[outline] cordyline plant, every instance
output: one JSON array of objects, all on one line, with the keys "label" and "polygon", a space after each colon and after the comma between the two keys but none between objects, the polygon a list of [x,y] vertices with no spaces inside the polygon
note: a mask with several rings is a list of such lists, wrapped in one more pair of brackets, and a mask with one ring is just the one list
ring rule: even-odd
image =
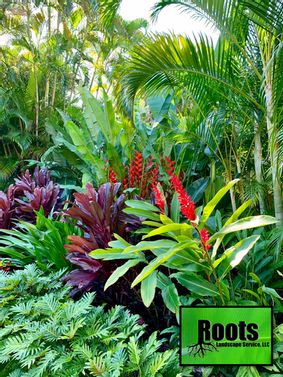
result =
[{"label": "cordyline plant", "polygon": [[107,276],[111,272],[106,270],[101,263],[88,256],[88,253],[95,249],[107,247],[109,242],[113,239],[113,234],[116,233],[124,237],[131,231],[140,226],[140,220],[135,216],[126,214],[122,211],[125,206],[125,195],[117,195],[121,186],[121,183],[105,183],[96,191],[91,184],[86,184],[86,191],[83,193],[74,193],[75,202],[64,214],[67,220],[75,223],[83,232],[83,236],[73,235],[68,237],[70,244],[66,244],[65,247],[68,251],[67,259],[74,264],[79,266],[82,269],[73,271],[64,279],[69,283],[80,288],[85,288],[100,276]]},{"label": "cordyline plant", "polygon": [[35,223],[36,217],[36,211],[42,209],[46,217],[52,213],[56,213],[61,209],[63,204],[62,197],[62,191],[59,186],[53,182],[47,169],[36,167],[32,176],[27,169],[23,175],[15,179],[15,183],[8,188],[7,193],[0,191],[0,228],[9,229],[12,225],[12,221],[20,219],[33,223]]},{"label": "cordyline plant", "polygon": [[13,212],[12,207],[13,202],[11,189],[9,188],[7,192],[7,194],[1,191],[0,192],[0,229],[9,229],[11,226],[12,216]]},{"label": "cordyline plant", "polygon": [[[128,257],[128,261],[116,269],[105,284],[105,290],[114,283],[130,269],[139,264],[144,264],[143,268],[132,283],[132,288],[141,283],[141,296],[145,305],[149,306],[154,299],[156,288],[160,289],[164,302],[168,309],[178,316],[181,299],[178,291],[182,285],[182,293],[186,288],[190,293],[190,303],[197,299],[207,304],[214,305],[221,305],[239,303],[241,299],[235,293],[231,297],[229,274],[232,269],[236,267],[253,247],[260,237],[259,235],[253,235],[242,239],[217,257],[218,249],[226,235],[243,230],[269,225],[276,223],[276,219],[270,216],[255,216],[238,219],[251,203],[250,201],[240,206],[219,230],[212,235],[208,234],[209,220],[216,206],[224,196],[239,180],[234,180],[220,190],[212,200],[203,208],[195,209],[195,205],[183,187],[179,178],[172,173],[170,179],[177,196],[180,211],[186,220],[185,222],[177,222],[168,217],[167,208],[164,196],[160,187],[156,186],[155,197],[156,206],[144,201],[129,200],[125,202],[130,207],[123,210],[128,214],[139,214],[142,210],[143,216],[148,219],[142,223],[147,227],[142,230],[144,235],[142,241],[135,245],[129,243],[120,237],[109,243],[110,248],[97,250],[90,253],[93,258],[106,260],[113,259],[114,254],[118,260]],[[177,212],[174,208],[172,213]]]}]

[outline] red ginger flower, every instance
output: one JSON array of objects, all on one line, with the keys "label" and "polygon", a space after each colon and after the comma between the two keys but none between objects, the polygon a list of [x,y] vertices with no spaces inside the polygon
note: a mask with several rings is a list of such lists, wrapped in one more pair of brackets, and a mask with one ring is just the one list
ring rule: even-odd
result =
[{"label": "red ginger flower", "polygon": [[195,204],[191,199],[191,198],[187,193],[182,184],[177,176],[173,174],[170,179],[173,186],[173,187],[178,194],[178,201],[179,201],[182,214],[189,220],[192,221],[196,220],[195,205]]},{"label": "red ginger flower", "polygon": [[203,227],[200,231],[200,235],[201,241],[205,246],[207,251],[208,250],[213,246],[209,245],[206,245],[206,243],[210,237],[209,232],[204,228]]},{"label": "red ginger flower", "polygon": [[155,197],[155,201],[156,205],[160,208],[161,212],[164,213],[165,205],[165,200],[164,196],[162,192],[159,188],[158,185],[156,185],[152,187],[152,191],[153,191]]},{"label": "red ginger flower", "polygon": [[173,175],[175,167],[175,161],[172,161],[169,156],[165,156],[165,169],[168,175],[171,176]]},{"label": "red ginger flower", "polygon": [[109,182],[113,183],[117,183],[117,177],[114,171],[110,165],[109,170],[109,177],[108,175]]},{"label": "red ginger flower", "polygon": [[129,176],[129,183],[130,187],[134,187],[135,183],[135,160],[131,160],[129,170],[128,172]]},{"label": "red ginger flower", "polygon": [[142,180],[143,166],[143,160],[142,153],[141,153],[136,150],[135,149],[135,154],[134,158],[135,164],[135,170],[134,174],[135,176],[135,180],[136,184],[140,184],[141,178]]},{"label": "red ginger flower", "polygon": [[156,186],[158,182],[159,173],[159,169],[158,164],[156,164],[156,163],[152,165],[151,174],[151,183],[152,187]]}]

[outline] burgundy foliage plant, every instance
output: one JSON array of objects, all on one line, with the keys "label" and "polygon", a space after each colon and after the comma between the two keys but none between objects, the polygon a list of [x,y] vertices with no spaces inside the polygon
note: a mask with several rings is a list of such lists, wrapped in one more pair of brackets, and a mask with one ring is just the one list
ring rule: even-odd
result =
[{"label": "burgundy foliage plant", "polygon": [[125,206],[125,195],[118,195],[121,183],[105,183],[96,191],[91,184],[86,184],[86,192],[74,194],[75,201],[74,205],[64,212],[66,219],[75,223],[83,231],[83,236],[69,236],[68,238],[71,243],[64,246],[69,252],[68,259],[73,263],[82,269],[73,271],[64,279],[72,285],[81,288],[85,288],[94,280],[99,276],[108,276],[110,272],[99,262],[88,256],[89,252],[98,248],[107,248],[109,243],[113,238],[113,234],[116,233],[127,238],[126,234],[135,229],[141,224],[137,217],[125,214],[122,211]]},{"label": "burgundy foliage plant", "polygon": [[51,180],[50,173],[47,169],[36,167],[32,176],[28,170],[22,175],[15,179],[15,183],[8,188],[7,193],[0,191],[0,228],[10,228],[12,225],[12,221],[19,219],[31,222],[35,222],[36,215],[35,211],[38,211],[42,208],[46,217],[52,213],[55,213],[62,209],[63,204],[62,197],[62,191],[59,186]]}]

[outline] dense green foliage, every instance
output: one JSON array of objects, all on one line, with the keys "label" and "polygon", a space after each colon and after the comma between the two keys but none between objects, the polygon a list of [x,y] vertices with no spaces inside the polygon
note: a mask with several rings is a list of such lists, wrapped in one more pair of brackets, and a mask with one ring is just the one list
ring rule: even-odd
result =
[{"label": "dense green foliage", "polygon": [[24,269],[8,275],[2,272],[0,276],[0,285],[1,299],[0,318],[1,326],[0,335],[1,365],[0,376],[68,376],[73,377],[88,374],[95,376],[115,377],[124,376],[138,376],[142,377],[161,376],[178,376],[177,355],[174,351],[157,352],[163,343],[156,338],[155,332],[146,340],[141,339],[145,326],[138,324],[139,317],[118,306],[106,311],[102,306],[92,305],[95,295],[86,293],[77,303],[68,298],[68,289],[63,287],[59,280],[64,270],[51,274],[44,274],[33,265],[29,265]]},{"label": "dense green foliage", "polygon": [[71,234],[80,234],[79,230],[74,226],[68,223],[56,220],[53,220],[45,217],[42,212],[37,212],[36,224],[31,224],[27,222],[21,222],[17,224],[17,228],[12,230],[2,230],[0,237],[0,250],[1,254],[17,260],[17,265],[25,265],[36,261],[39,266],[43,269],[47,269],[47,265],[51,264],[53,268],[59,269],[70,266],[65,257],[66,253],[66,249],[64,247],[68,242],[68,236]]}]

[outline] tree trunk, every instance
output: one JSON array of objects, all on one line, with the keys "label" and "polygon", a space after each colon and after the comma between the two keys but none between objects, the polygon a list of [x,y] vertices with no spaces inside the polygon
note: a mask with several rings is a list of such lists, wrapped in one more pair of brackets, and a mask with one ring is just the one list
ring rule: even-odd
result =
[{"label": "tree trunk", "polygon": [[259,126],[257,122],[255,122],[254,125],[255,138],[254,143],[254,163],[256,179],[259,185],[259,191],[258,195],[259,199],[259,204],[260,214],[264,214],[265,210],[264,193],[263,195],[262,186],[263,182],[262,169],[262,148],[260,131]]}]

